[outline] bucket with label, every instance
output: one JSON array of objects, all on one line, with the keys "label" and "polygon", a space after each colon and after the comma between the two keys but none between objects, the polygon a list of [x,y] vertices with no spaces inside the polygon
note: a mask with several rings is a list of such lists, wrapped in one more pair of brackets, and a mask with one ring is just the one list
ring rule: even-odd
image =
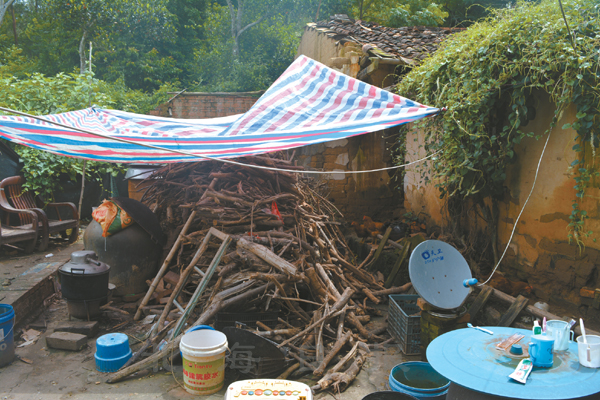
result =
[{"label": "bucket with label", "polygon": [[182,355],[183,369],[183,377],[185,389],[190,393],[204,395],[211,394],[219,391],[223,387],[224,381],[225,357],[228,343],[226,335],[224,333],[214,330],[203,329],[189,332],[184,334],[180,342],[180,350]]},{"label": "bucket with label", "polygon": [[13,330],[15,313],[12,306],[7,304],[0,304],[0,367],[10,364],[13,360],[15,355]]}]

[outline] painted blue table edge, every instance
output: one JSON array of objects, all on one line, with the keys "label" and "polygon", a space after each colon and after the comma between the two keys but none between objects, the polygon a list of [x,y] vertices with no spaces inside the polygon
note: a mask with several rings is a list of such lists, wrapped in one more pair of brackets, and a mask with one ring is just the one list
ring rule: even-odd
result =
[{"label": "painted blue table edge", "polygon": [[[472,390],[503,397],[533,400],[543,400],[574,399],[600,393],[600,369],[591,369],[579,365],[576,343],[570,342],[568,351],[555,353],[555,367],[548,369],[540,369],[534,368],[525,384],[518,383],[507,376],[514,371],[516,365],[510,367],[499,362],[498,354],[492,355],[489,350],[495,344],[515,333],[526,335],[518,344],[525,345],[529,343],[531,334],[529,330],[493,326],[485,328],[494,332],[494,336],[471,328],[460,329],[441,335],[430,343],[426,352],[428,361],[436,371],[454,383]],[[484,361],[484,356],[489,358]]]}]

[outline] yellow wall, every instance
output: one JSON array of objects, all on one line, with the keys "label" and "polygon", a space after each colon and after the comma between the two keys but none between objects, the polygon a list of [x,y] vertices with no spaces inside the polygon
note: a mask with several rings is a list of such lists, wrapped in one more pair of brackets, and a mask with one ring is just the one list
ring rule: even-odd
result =
[{"label": "yellow wall", "polygon": [[[563,114],[561,119],[553,130],[541,163],[535,187],[519,221],[505,258],[498,269],[510,277],[527,281],[533,286],[535,295],[547,301],[564,300],[563,304],[575,306],[586,305],[586,300],[580,297],[579,290],[584,286],[600,287],[596,264],[600,262],[600,241],[595,243],[589,238],[581,249],[576,244],[569,244],[567,239],[569,218],[572,208],[572,202],[576,199],[573,179],[568,168],[577,155],[572,149],[576,134],[572,129],[562,130],[563,125],[574,120],[576,112],[575,107],[569,107]],[[543,134],[549,127],[555,107],[545,95],[538,95],[536,103],[536,118],[521,129],[542,135],[539,140],[529,137],[516,146],[516,162],[508,166],[505,184],[506,194],[500,202],[500,211],[498,225],[498,250],[500,254],[506,247],[518,215],[525,203],[534,181],[535,173],[547,136]],[[406,209],[416,213],[425,213],[429,218],[429,224],[443,227],[449,224],[442,211],[444,203],[433,183],[425,184],[421,182],[421,174],[416,167],[409,167],[405,178],[404,185]],[[586,226],[600,236],[600,213],[599,209],[600,189],[589,190],[582,206],[591,215]],[[407,162],[424,156],[422,133],[411,133],[407,139]]]},{"label": "yellow wall", "polygon": [[335,41],[329,38],[324,34],[313,29],[305,28],[298,48],[297,55],[304,55],[324,64],[329,65],[330,58],[338,57],[342,46],[336,45]]}]

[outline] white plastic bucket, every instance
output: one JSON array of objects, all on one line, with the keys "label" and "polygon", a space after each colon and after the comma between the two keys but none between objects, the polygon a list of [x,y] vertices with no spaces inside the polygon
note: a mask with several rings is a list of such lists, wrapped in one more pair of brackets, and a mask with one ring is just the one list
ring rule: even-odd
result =
[{"label": "white plastic bucket", "polygon": [[578,351],[579,361],[582,366],[592,368],[600,368],[600,336],[592,335],[586,335],[587,343],[588,344],[584,344],[583,340],[583,336],[577,337]]},{"label": "white plastic bucket", "polygon": [[180,350],[182,354],[183,368],[183,377],[185,388],[189,393],[203,395],[207,395],[217,392],[223,387],[224,381],[225,357],[228,343],[226,335],[221,332],[213,330],[197,330],[185,334],[180,341]]}]

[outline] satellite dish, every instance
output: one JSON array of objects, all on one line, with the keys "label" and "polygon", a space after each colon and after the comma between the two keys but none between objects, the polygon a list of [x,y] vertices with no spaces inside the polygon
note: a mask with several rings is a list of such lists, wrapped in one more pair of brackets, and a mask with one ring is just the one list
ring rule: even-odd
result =
[{"label": "satellite dish", "polygon": [[436,240],[428,240],[419,244],[412,252],[409,262],[409,276],[415,290],[425,301],[440,309],[454,309],[461,306],[469,294],[471,289],[462,285],[465,280],[472,278],[471,270],[463,256],[452,246],[444,242]]}]

